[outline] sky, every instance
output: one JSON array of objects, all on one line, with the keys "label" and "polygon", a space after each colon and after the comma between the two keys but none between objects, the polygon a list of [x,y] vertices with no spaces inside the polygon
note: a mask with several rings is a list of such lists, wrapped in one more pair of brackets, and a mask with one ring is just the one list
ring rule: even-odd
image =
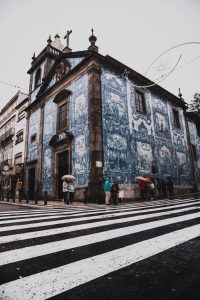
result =
[{"label": "sky", "polygon": [[67,30],[72,30],[70,37],[70,47],[74,51],[86,50],[90,44],[88,39],[91,34],[91,28],[94,28],[94,33],[97,38],[96,44],[99,48],[99,53],[103,55],[110,55],[139,73],[154,81],[173,94],[178,95],[180,89],[186,102],[192,99],[194,94],[200,92],[200,0],[103,0],[99,1],[94,0],[0,0],[0,109],[16,94],[19,89],[23,92],[28,92],[29,82],[29,76],[27,72],[31,65],[33,53],[39,54],[47,44],[49,34],[53,38],[58,33],[65,44],[64,36]]}]

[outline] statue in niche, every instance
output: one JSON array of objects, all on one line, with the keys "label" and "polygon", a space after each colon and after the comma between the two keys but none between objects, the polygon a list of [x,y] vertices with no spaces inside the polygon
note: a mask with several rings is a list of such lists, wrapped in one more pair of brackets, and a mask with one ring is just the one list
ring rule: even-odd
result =
[{"label": "statue in niche", "polygon": [[63,61],[61,61],[58,65],[56,69],[56,81],[58,81],[64,77],[66,73],[67,69],[66,71],[67,67],[66,69],[66,63]]}]

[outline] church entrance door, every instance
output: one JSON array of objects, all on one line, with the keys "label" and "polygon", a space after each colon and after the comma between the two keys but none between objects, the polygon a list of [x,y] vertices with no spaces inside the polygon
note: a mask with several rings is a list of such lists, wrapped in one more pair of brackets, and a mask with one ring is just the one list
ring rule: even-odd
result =
[{"label": "church entrance door", "polygon": [[65,151],[58,154],[58,170],[57,175],[58,173],[57,182],[57,189],[58,199],[62,199],[63,198],[62,185],[63,181],[61,180],[62,176],[69,174],[70,174],[70,158],[69,151]]}]

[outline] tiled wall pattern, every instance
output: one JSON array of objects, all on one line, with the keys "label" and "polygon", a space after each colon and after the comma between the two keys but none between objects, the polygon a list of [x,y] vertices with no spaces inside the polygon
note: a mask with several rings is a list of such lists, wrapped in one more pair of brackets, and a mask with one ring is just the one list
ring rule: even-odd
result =
[{"label": "tiled wall pattern", "polygon": [[[175,184],[182,186],[191,185],[191,171],[190,167],[184,117],[183,112],[180,108],[172,107],[171,103],[154,95],[149,91],[145,89],[146,107],[146,114],[141,114],[136,111],[135,100],[135,89],[132,83],[121,75],[113,72],[103,67],[101,76],[102,84],[102,108],[103,130],[104,152],[104,175],[109,176],[121,183],[128,184],[135,182],[135,176],[140,175],[147,175],[154,176],[151,172],[151,167],[153,159],[157,162],[158,170],[157,177],[162,178],[169,176],[173,176]],[[181,125],[179,129],[174,126],[173,113],[174,108],[178,110]]]}]

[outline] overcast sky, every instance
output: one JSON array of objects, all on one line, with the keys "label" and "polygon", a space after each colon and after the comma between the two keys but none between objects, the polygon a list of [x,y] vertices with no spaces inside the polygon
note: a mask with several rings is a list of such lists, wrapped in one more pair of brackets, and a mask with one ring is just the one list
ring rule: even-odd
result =
[{"label": "overcast sky", "polygon": [[[73,51],[86,50],[89,45],[88,39],[91,34],[90,28],[94,27],[94,33],[97,37],[97,44],[102,55],[108,54],[143,75],[154,60],[167,50],[176,45],[191,42],[200,42],[200,0],[103,0],[99,1],[94,0],[0,0],[0,110],[14,95],[19,89],[2,83],[6,82],[20,87],[23,92],[28,91],[29,77],[26,71],[30,68],[33,52],[37,54],[46,46],[48,37],[51,33],[52,39],[58,32],[64,44],[63,38],[67,30],[73,31],[70,37],[70,46]],[[195,92],[200,92],[200,44],[188,44],[174,49],[166,53],[151,66],[146,76],[154,80],[168,74],[167,78],[158,84],[177,96],[179,87],[186,101],[192,98]],[[176,66],[175,71],[171,71]]]}]

